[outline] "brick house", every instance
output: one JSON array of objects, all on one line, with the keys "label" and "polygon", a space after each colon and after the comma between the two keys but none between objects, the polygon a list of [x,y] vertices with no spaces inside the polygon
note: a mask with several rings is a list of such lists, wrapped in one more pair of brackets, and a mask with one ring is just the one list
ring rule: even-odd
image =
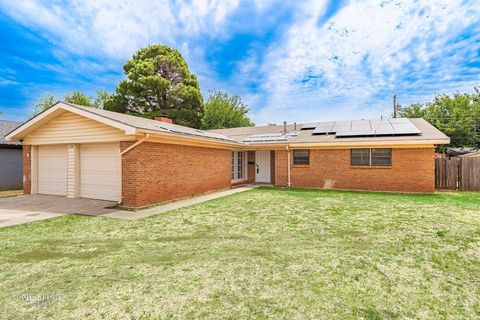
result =
[{"label": "brick house", "polygon": [[298,125],[266,126],[203,131],[173,124],[170,119],[161,116],[153,120],[61,102],[60,101],[47,110],[28,121],[7,135],[8,140],[21,141],[23,145],[24,194],[52,194],[73,198],[80,197],[115,201],[126,207],[138,207],[248,183],[270,184],[280,186],[434,193],[434,152],[435,144],[448,144],[450,139],[423,119],[392,119],[325,122]]}]

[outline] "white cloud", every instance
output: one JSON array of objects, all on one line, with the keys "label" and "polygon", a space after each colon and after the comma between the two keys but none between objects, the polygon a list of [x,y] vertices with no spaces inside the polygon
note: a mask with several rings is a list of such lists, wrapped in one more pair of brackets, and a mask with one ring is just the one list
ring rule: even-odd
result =
[{"label": "white cloud", "polygon": [[23,1],[7,1],[0,3],[0,8],[12,18],[25,25],[41,32],[50,40],[77,54],[95,55],[102,54],[115,58],[123,59],[128,58],[139,48],[148,44],[160,42],[177,46],[181,45],[181,39],[189,39],[197,36],[202,33],[214,34],[223,31],[221,27],[225,22],[229,15],[239,7],[239,0],[222,1],[218,0],[168,1],[145,1],[124,0],[120,1],[104,0],[76,0],[67,2],[59,1],[25,0]]},{"label": "white cloud", "polygon": [[[447,89],[442,79],[447,80],[462,71],[462,64],[471,47],[471,41],[454,42],[459,35],[475,25],[476,48],[480,50],[478,31],[479,7],[468,6],[469,12],[462,1],[413,1],[352,1],[322,25],[317,24],[326,9],[319,1],[311,1],[304,6],[304,19],[296,21],[285,35],[283,43],[274,47],[265,58],[261,69],[265,75],[263,88],[267,94],[265,99],[266,107],[257,109],[254,117],[261,122],[269,122],[275,114],[275,122],[283,119],[307,121],[315,119],[359,117],[390,112],[391,96],[395,91],[401,93],[404,100],[419,96],[419,91],[431,93],[436,90]],[[381,92],[385,95],[383,99],[378,97]],[[457,84],[464,87],[466,83]]]},{"label": "white cloud", "polygon": [[[56,57],[65,62],[61,66],[41,63],[31,66],[64,75],[70,69],[79,74],[87,70],[98,75],[95,80],[101,78],[102,71],[115,69],[141,47],[154,43],[163,43],[176,47],[183,53],[194,72],[198,74],[203,88],[218,88],[242,95],[253,108],[253,119],[259,124],[273,122],[368,117],[389,113],[393,93],[398,93],[400,103],[406,104],[431,98],[434,93],[468,89],[479,84],[477,77],[468,74],[467,61],[479,61],[480,39],[480,6],[468,1],[455,0],[349,1],[328,19],[324,19],[329,1],[311,0],[287,4],[291,10],[291,24],[280,38],[269,44],[266,53],[252,49],[240,63],[235,64],[234,76],[225,82],[220,82],[205,57],[206,48],[214,38],[219,43],[231,37],[237,32],[255,32],[256,24],[271,20],[275,12],[281,10],[278,0],[181,0],[177,1],[121,0],[77,0],[69,1],[51,0],[0,1],[0,10],[23,25],[40,33],[57,47]],[[471,39],[458,39],[467,32],[471,32]],[[104,78],[102,85],[116,77]],[[252,90],[252,83],[258,87]]]}]

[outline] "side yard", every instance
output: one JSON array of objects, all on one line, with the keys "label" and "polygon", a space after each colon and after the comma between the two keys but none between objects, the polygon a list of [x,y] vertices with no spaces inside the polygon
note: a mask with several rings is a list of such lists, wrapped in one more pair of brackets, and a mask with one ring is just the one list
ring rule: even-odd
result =
[{"label": "side yard", "polygon": [[129,319],[152,318],[259,318],[302,319],[308,318],[379,319],[414,318],[480,318],[480,193],[441,193],[434,195],[410,195],[312,190],[260,188],[136,221],[128,221],[97,217],[71,216],[0,229],[0,319],[37,318],[122,318]]}]

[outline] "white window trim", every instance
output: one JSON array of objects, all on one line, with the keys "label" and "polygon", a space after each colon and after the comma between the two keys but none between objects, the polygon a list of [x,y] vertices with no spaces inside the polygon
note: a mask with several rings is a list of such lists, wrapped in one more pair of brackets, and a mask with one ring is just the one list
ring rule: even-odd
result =
[{"label": "white window trim", "polygon": [[[231,182],[234,183],[248,180],[248,161],[247,156],[248,158],[248,154],[246,151],[233,151],[235,154],[234,160],[235,158],[234,164],[235,162],[234,168],[234,172],[238,171],[237,170],[237,164],[236,166],[238,154],[240,152],[242,153],[243,164],[243,167],[244,177],[239,179],[231,179]],[[231,171],[230,174],[232,173]]]}]

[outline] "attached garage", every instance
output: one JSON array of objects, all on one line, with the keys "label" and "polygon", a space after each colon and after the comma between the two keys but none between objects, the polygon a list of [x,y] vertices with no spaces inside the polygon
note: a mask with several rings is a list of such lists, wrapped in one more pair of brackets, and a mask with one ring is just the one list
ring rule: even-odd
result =
[{"label": "attached garage", "polygon": [[153,120],[92,108],[62,102],[58,102],[50,108],[23,124],[7,135],[7,140],[23,142],[24,178],[24,194],[43,194],[63,196],[70,198],[85,198],[114,201],[128,207],[136,207],[230,187],[230,155],[232,150],[240,148],[242,144],[224,136],[173,124],[163,117]]}]

